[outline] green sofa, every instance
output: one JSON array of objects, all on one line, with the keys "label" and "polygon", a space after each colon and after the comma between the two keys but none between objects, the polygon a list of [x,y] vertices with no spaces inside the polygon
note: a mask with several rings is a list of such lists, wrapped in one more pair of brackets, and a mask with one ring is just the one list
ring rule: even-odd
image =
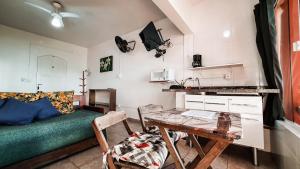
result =
[{"label": "green sofa", "polygon": [[94,133],[91,125],[92,121],[97,117],[103,114],[95,112],[86,110],[76,110],[76,112],[70,114],[58,116],[47,120],[39,121],[34,122],[28,125],[20,126],[0,126],[0,168],[16,163],[33,158],[34,157],[42,155],[82,141],[94,137]]}]

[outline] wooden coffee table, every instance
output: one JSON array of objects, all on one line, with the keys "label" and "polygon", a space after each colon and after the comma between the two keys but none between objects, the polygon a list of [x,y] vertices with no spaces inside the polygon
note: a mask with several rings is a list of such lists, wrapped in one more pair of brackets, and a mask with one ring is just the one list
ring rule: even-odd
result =
[{"label": "wooden coffee table", "polygon": [[[162,136],[166,143],[168,149],[175,162],[176,168],[179,169],[191,168],[204,169],[211,168],[211,164],[225,149],[225,148],[235,140],[241,138],[242,134],[241,119],[240,114],[236,113],[229,113],[217,112],[212,119],[189,117],[180,114],[188,110],[182,109],[172,109],[156,112],[152,112],[144,115],[148,121],[149,125],[155,125],[159,127]],[[168,132],[171,128],[171,130],[186,132],[188,135],[198,153],[197,157],[192,161],[185,166],[173,144]],[[206,138],[210,140],[203,148],[201,146],[196,139],[195,136],[198,136]]]}]

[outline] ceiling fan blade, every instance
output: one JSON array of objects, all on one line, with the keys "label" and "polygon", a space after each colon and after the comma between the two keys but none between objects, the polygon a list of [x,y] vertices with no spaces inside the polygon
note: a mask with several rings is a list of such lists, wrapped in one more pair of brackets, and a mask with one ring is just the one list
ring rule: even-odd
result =
[{"label": "ceiling fan blade", "polygon": [[59,14],[63,17],[68,17],[75,18],[79,18],[79,15],[74,13],[66,12],[60,12]]},{"label": "ceiling fan blade", "polygon": [[52,11],[43,7],[40,6],[32,3],[30,2],[23,2],[26,4],[33,7],[37,8],[46,12],[50,14],[52,13]]}]

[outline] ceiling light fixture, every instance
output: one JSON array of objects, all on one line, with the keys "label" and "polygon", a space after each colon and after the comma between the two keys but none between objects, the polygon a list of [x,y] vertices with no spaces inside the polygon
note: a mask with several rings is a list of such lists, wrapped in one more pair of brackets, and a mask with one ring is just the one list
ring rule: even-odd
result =
[{"label": "ceiling light fixture", "polygon": [[67,12],[63,10],[64,8],[62,4],[57,1],[52,1],[51,4],[53,8],[54,9],[49,9],[42,6],[40,6],[30,2],[28,2],[25,0],[25,4],[33,7],[43,11],[49,14],[50,14],[51,18],[51,25],[56,28],[60,28],[64,27],[63,18],[79,18],[79,15],[75,13],[69,12]]},{"label": "ceiling light fixture", "polygon": [[65,27],[64,26],[64,24],[62,18],[59,14],[53,13],[52,15],[53,17],[51,21],[52,26],[56,27],[57,28]]}]

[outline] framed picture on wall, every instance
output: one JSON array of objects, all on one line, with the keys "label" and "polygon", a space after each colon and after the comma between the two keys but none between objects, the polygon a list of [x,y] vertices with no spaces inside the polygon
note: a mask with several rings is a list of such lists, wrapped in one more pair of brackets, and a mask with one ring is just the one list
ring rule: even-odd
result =
[{"label": "framed picture on wall", "polygon": [[113,56],[107,56],[109,57],[100,58],[100,73],[106,72],[113,71]]}]

